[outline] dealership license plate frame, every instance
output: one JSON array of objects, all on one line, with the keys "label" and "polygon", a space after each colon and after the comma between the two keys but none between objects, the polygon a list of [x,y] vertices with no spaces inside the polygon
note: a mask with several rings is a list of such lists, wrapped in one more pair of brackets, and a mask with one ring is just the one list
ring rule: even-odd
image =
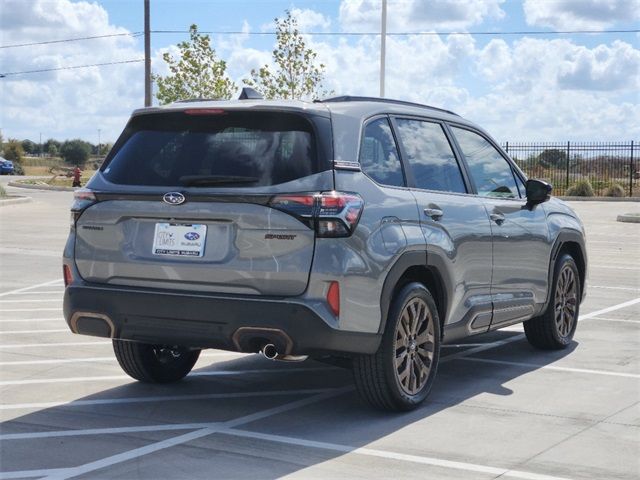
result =
[{"label": "dealership license plate frame", "polygon": [[[204,256],[207,232],[207,225],[195,223],[185,223],[157,222],[155,225],[152,247],[152,254],[159,256],[168,256],[190,258],[200,258]],[[188,234],[196,234],[191,236],[192,238],[187,237]]]}]

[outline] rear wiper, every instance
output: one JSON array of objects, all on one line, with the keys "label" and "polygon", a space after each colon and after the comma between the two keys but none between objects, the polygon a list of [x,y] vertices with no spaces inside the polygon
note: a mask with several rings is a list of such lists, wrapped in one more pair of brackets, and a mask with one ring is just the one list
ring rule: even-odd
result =
[{"label": "rear wiper", "polygon": [[210,175],[187,175],[179,178],[179,183],[184,186],[206,186],[228,184],[235,184],[256,183],[260,179],[256,177],[242,176]]}]

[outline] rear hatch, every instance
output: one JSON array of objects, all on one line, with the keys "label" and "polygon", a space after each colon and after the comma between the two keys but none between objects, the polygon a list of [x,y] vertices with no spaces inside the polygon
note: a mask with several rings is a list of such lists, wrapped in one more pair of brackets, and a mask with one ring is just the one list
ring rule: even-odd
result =
[{"label": "rear hatch", "polygon": [[208,108],[145,114],[133,117],[101,168],[88,185],[88,192],[80,195],[74,206],[76,235],[75,260],[80,275],[88,282],[222,293],[284,296],[299,295],[305,291],[313,258],[315,236],[312,221],[297,208],[303,205],[290,201],[298,195],[332,190],[330,119],[321,115],[278,111],[228,110]]}]

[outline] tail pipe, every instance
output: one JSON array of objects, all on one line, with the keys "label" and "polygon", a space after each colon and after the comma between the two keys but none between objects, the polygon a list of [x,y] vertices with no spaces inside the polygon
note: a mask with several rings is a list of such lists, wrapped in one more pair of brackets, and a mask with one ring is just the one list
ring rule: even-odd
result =
[{"label": "tail pipe", "polygon": [[277,347],[273,344],[270,343],[263,346],[260,352],[264,357],[270,360],[286,361],[293,362],[300,362],[306,360],[308,357],[305,355],[290,355],[282,354],[278,353]]}]

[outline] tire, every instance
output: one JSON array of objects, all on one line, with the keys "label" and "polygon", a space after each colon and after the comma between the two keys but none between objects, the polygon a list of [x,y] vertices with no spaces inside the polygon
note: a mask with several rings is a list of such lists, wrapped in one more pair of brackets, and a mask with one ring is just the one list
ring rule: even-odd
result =
[{"label": "tire", "polygon": [[566,253],[559,256],[556,262],[549,305],[543,314],[524,322],[524,329],[526,337],[530,344],[538,349],[549,350],[557,350],[566,348],[572,341],[577,325],[580,304],[581,292],[580,273],[572,256]]},{"label": "tire", "polygon": [[199,356],[201,350],[189,350],[183,347],[156,345],[113,339],[113,346],[115,355],[122,369],[131,377],[144,383],[168,383],[177,381],[182,379],[191,371]]},{"label": "tire", "polygon": [[[440,349],[440,323],[435,301],[426,287],[422,284],[415,282],[405,286],[394,296],[389,312],[383,337],[378,351],[371,355],[357,355],[352,362],[356,387],[362,398],[375,408],[390,411],[406,411],[414,409],[424,401],[430,392],[437,371]],[[412,319],[417,319],[417,323],[413,323]]]}]

